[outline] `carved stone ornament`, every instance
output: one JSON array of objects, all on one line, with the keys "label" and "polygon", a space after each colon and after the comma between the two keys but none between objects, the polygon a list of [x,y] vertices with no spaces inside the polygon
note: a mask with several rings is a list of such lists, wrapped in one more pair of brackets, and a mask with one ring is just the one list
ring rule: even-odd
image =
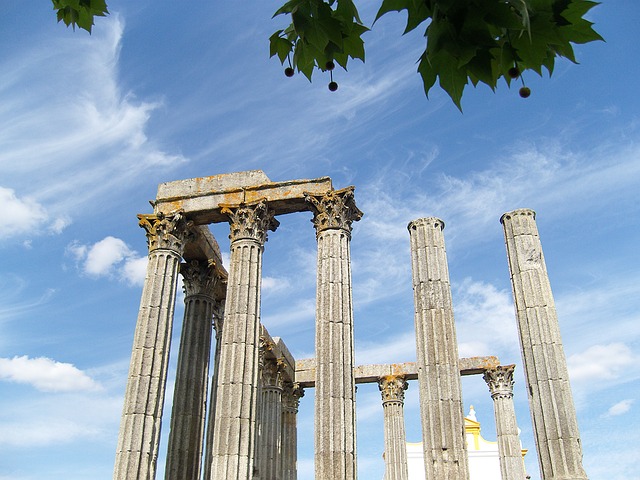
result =
[{"label": "carved stone ornament", "polygon": [[145,229],[148,248],[150,252],[157,249],[166,249],[174,251],[182,255],[184,244],[190,231],[193,222],[187,221],[182,211],[177,211],[170,214],[164,214],[161,212],[157,214],[138,214],[139,226]]},{"label": "carved stone ornament", "polygon": [[224,206],[221,210],[222,213],[228,216],[230,225],[230,233],[229,237],[232,242],[243,239],[251,239],[263,244],[267,241],[267,230],[275,231],[279,224],[279,222],[270,210],[265,200],[261,200],[253,204],[235,206]]},{"label": "carved stone ornament", "polygon": [[492,398],[508,398],[513,397],[513,387],[514,383],[513,376],[515,365],[507,365],[505,366],[498,366],[493,369],[486,370],[483,377],[489,388]]},{"label": "carved stone ornament", "polygon": [[216,273],[215,266],[209,263],[200,262],[196,260],[180,264],[180,272],[183,278],[183,288],[184,292],[187,297],[194,295],[205,295],[213,300],[216,283],[218,279]]},{"label": "carved stone ornament", "polygon": [[290,413],[297,413],[298,411],[300,400],[304,395],[304,390],[298,383],[286,382],[283,386],[283,397],[282,395],[283,410]]},{"label": "carved stone ornament", "polygon": [[282,374],[284,370],[282,360],[278,359],[270,359],[265,361],[264,367],[262,373],[263,384],[263,388],[274,388],[281,389],[283,380]]},{"label": "carved stone ornament", "polygon": [[399,376],[389,375],[390,376],[381,377],[378,382],[379,388],[381,392],[383,404],[387,402],[395,402],[404,403],[404,392],[408,387],[408,383],[403,376]]},{"label": "carved stone ornament", "polygon": [[356,207],[354,196],[354,187],[349,187],[339,190],[333,190],[322,196],[316,196],[305,193],[305,200],[311,204],[314,215],[312,222],[316,229],[317,235],[324,230],[333,229],[340,229],[350,234],[352,222],[360,220],[364,214]]}]

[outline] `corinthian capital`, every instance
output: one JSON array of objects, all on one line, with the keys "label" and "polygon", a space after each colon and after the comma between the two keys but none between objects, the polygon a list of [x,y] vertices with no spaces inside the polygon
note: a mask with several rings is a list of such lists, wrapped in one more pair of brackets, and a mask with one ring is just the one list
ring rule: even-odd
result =
[{"label": "corinthian capital", "polygon": [[283,394],[282,398],[283,406],[284,411],[291,413],[297,413],[298,411],[300,399],[304,396],[304,389],[296,382],[286,382],[283,386]]},{"label": "corinthian capital", "polygon": [[404,403],[404,392],[408,387],[408,383],[403,376],[388,375],[380,378],[378,382],[379,388],[381,392],[383,404],[387,402],[395,402]]},{"label": "corinthian capital", "polygon": [[157,214],[138,214],[139,226],[145,229],[147,240],[148,248],[150,252],[157,249],[166,249],[174,251],[181,255],[183,251],[184,244],[189,232],[192,222],[186,220],[182,211],[177,211],[170,214],[164,214],[161,212]]},{"label": "corinthian capital", "polygon": [[221,210],[222,213],[228,216],[230,225],[230,233],[229,237],[232,242],[242,239],[249,239],[254,240],[262,244],[266,243],[268,230],[275,231],[279,224],[270,210],[265,200],[261,200],[255,203],[237,206],[224,206]]},{"label": "corinthian capital", "polygon": [[498,366],[492,369],[485,370],[483,377],[489,388],[492,398],[509,398],[513,396],[513,387],[514,383],[513,376],[515,365],[507,365],[505,366]]},{"label": "corinthian capital", "polygon": [[265,364],[262,372],[263,384],[264,387],[278,388],[282,388],[282,383],[283,381],[282,374],[284,370],[282,360],[278,359],[270,359],[265,361]]},{"label": "corinthian capital", "polygon": [[184,292],[187,297],[194,295],[205,295],[213,299],[215,286],[218,279],[216,274],[215,265],[208,262],[202,262],[195,260],[180,265],[180,272],[183,277],[183,286]]},{"label": "corinthian capital", "polygon": [[356,207],[354,196],[354,186],[339,190],[333,190],[321,196],[317,196],[305,193],[305,200],[311,204],[314,217],[312,221],[316,229],[317,234],[325,230],[332,229],[340,229],[350,234],[352,222],[360,220],[364,214]]}]

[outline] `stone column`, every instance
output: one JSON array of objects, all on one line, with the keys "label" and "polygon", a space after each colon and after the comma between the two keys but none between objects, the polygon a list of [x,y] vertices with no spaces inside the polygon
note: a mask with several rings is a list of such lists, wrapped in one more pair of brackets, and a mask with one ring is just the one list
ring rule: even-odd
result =
[{"label": "stone column", "polygon": [[140,226],[146,230],[149,258],[134,337],[133,348],[120,427],[113,478],[117,480],[131,480],[154,479],[155,475],[169,354],[178,270],[189,225],[179,211],[169,215],[138,215]]},{"label": "stone column", "polygon": [[286,383],[283,388],[282,405],[283,403],[282,416],[282,450],[281,454],[282,460],[282,480],[297,480],[297,416],[300,398],[304,396],[304,390],[296,383]]},{"label": "stone column", "polygon": [[382,402],[384,413],[385,480],[408,480],[408,471],[406,437],[404,418],[404,392],[409,386],[403,376],[384,376],[378,382],[382,397]]},{"label": "stone column", "polygon": [[362,218],[362,212],[356,208],[352,187],[337,191],[331,191],[323,196],[306,195],[306,200],[311,204],[318,246],[317,267],[316,328],[315,434],[315,479],[320,480],[332,479],[351,480],[356,479],[356,432],[354,367],[354,344],[350,254],[351,223]]},{"label": "stone column", "polygon": [[258,473],[260,480],[281,480],[282,476],[281,442],[282,432],[282,362],[274,359],[266,359],[262,374],[262,384],[261,401],[262,407],[260,415],[260,439],[257,457],[259,465]]},{"label": "stone column", "polygon": [[526,208],[504,214],[500,220],[503,225],[524,366],[532,418],[542,477],[546,480],[580,480],[588,478],[582,466],[582,449],[557,316],[535,219],[535,212]]},{"label": "stone column", "polygon": [[213,433],[215,430],[215,418],[217,391],[217,382],[219,370],[222,331],[224,323],[224,306],[221,301],[215,304],[214,311],[213,326],[215,333],[215,344],[213,373],[211,383],[211,389],[209,403],[209,408],[207,424],[204,461],[204,470],[203,479],[207,480],[211,478],[211,467],[213,443]]},{"label": "stone column", "polygon": [[414,220],[408,224],[411,246],[417,352],[417,362],[426,480],[464,480],[469,478],[458,352],[443,231],[445,223],[434,217]]},{"label": "stone column", "polygon": [[231,226],[231,253],[225,312],[225,324],[222,334],[218,380],[211,472],[211,479],[246,480],[253,476],[258,384],[258,357],[260,330],[260,298],[262,254],[268,230],[276,230],[278,223],[269,210],[265,200],[253,204],[225,208],[221,211],[228,216]]},{"label": "stone column", "polygon": [[524,480],[526,476],[513,401],[513,373],[516,365],[508,365],[486,370],[483,377],[489,388],[493,402],[500,462],[502,480]]},{"label": "stone column", "polygon": [[211,345],[213,310],[215,301],[213,296],[216,278],[215,269],[212,265],[195,260],[181,265],[180,271],[183,277],[185,297],[185,311],[179,351],[167,454],[167,461],[165,475],[165,480],[199,480],[202,457],[202,447],[204,432],[209,360]]}]

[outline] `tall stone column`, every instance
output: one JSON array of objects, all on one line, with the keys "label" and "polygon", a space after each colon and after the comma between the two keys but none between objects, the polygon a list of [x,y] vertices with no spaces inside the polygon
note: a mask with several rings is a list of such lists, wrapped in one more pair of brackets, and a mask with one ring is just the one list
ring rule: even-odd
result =
[{"label": "tall stone column", "polygon": [[260,415],[260,439],[257,457],[259,465],[258,471],[260,480],[281,480],[282,476],[281,442],[282,432],[282,367],[280,361],[273,359],[267,359],[262,372],[261,403],[262,407]]},{"label": "tall stone column", "polygon": [[306,195],[306,200],[311,204],[318,246],[317,268],[316,327],[315,437],[315,479],[320,480],[330,479],[351,480],[356,479],[356,433],[354,365],[354,342],[350,255],[351,223],[362,218],[362,212],[356,207],[352,187],[337,191],[332,191],[323,196]]},{"label": "tall stone column", "polygon": [[209,401],[209,407],[206,434],[204,461],[204,470],[203,479],[207,480],[211,478],[211,466],[213,447],[213,433],[215,430],[215,418],[217,391],[217,383],[220,361],[220,355],[222,331],[224,323],[224,306],[223,302],[217,302],[214,307],[213,327],[215,332],[215,342],[213,373],[211,383],[211,389]]},{"label": "tall stone column", "polygon": [[516,365],[508,365],[486,370],[483,377],[489,388],[493,402],[500,462],[502,480],[524,480],[526,477],[513,400],[513,373]]},{"label": "tall stone column", "polygon": [[185,294],[185,311],[178,359],[167,455],[167,462],[165,476],[165,480],[199,480],[203,446],[209,361],[211,342],[213,312],[215,300],[213,295],[216,279],[215,267],[195,260],[181,265],[180,271],[182,275]]},{"label": "tall stone column", "polygon": [[278,223],[269,210],[265,200],[253,204],[226,208],[221,211],[229,217],[231,228],[231,253],[225,312],[225,323],[222,334],[219,368],[211,472],[211,479],[246,480],[253,476],[258,384],[258,357],[260,330],[260,300],[262,253],[268,230],[276,230]]},{"label": "tall stone column", "polygon": [[453,313],[448,269],[443,232],[444,224],[440,219],[431,217],[414,220],[408,224],[411,246],[417,352],[417,362],[426,480],[464,480],[469,478],[460,377],[457,342]]},{"label": "tall stone column", "polygon": [[126,389],[113,476],[114,480],[131,480],[154,479],[155,475],[168,364],[178,270],[189,224],[179,211],[169,215],[138,215],[140,226],[146,230],[149,258],[134,337],[133,348]]},{"label": "tall stone column", "polygon": [[580,480],[588,478],[582,466],[582,449],[557,316],[535,219],[535,212],[527,209],[520,209],[505,214],[500,218],[503,225],[524,366],[532,418],[542,477],[546,480]]},{"label": "tall stone column", "polygon": [[282,414],[282,480],[297,480],[297,416],[300,398],[304,396],[304,390],[296,383],[288,383],[283,386],[282,405],[283,403]]},{"label": "tall stone column", "polygon": [[404,392],[409,386],[403,376],[386,376],[381,378],[378,383],[381,392],[384,415],[385,473],[385,480],[408,480],[408,471],[406,437],[404,417]]}]

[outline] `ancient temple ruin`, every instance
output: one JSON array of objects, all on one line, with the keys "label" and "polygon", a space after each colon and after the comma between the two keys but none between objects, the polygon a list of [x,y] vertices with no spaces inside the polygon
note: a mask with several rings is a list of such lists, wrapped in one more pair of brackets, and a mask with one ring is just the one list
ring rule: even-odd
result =
[{"label": "ancient temple ruin", "polygon": [[[412,262],[417,356],[416,362],[388,365],[355,365],[350,257],[351,225],[364,215],[356,206],[353,187],[335,190],[329,177],[272,183],[262,171],[250,171],[160,184],[152,213],[137,216],[148,237],[149,259],[136,328],[115,463],[114,480],[155,479],[178,275],[182,276],[185,294],[185,310],[179,351],[165,472],[166,480],[296,480],[297,445],[296,413],[305,391],[315,390],[315,479],[355,480],[357,471],[355,387],[360,383],[378,383],[383,400],[386,480],[406,480],[408,475],[403,400],[409,382],[418,381],[426,480],[466,480],[468,473],[460,375],[484,375],[494,402],[502,479],[524,479],[525,475],[513,406],[513,365],[502,366],[496,357],[459,358],[456,338],[442,221],[436,218],[420,218],[408,225]],[[544,480],[587,479],[582,467],[579,436],[556,315],[533,211],[517,210],[502,216],[538,455]],[[312,211],[317,243],[316,347],[314,359],[294,359],[281,337],[287,332],[268,332],[260,322],[262,256],[268,231],[276,231],[278,215]],[[230,224],[230,261],[228,273],[222,265],[220,248],[206,225],[223,221]],[[213,387],[208,391],[209,364],[213,369]],[[214,359],[209,357],[215,340]]]}]

